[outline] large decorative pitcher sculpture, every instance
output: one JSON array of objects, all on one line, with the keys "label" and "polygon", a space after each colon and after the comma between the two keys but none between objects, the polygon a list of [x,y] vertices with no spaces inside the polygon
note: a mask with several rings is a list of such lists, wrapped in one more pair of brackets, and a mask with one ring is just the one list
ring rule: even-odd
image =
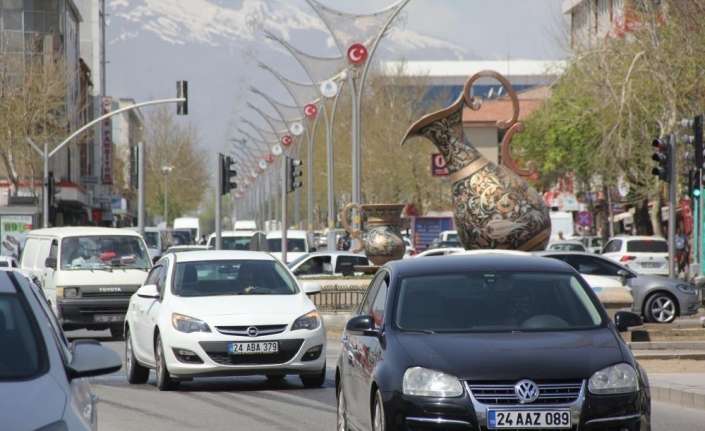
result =
[{"label": "large decorative pitcher sculpture", "polygon": [[[401,214],[405,204],[372,204],[360,205],[352,203],[344,207],[341,213],[341,222],[346,231],[350,233],[353,238],[361,239],[363,248],[353,251],[358,252],[364,249],[366,256],[376,265],[380,266],[391,260],[402,259],[406,247],[400,232]],[[349,220],[350,211],[357,207],[363,221],[362,231],[353,229]]]},{"label": "large decorative pitcher sculpture", "polygon": [[[550,221],[548,209],[539,194],[519,175],[527,175],[516,167],[509,151],[509,145],[512,135],[522,127],[517,121],[519,112],[518,99],[509,82],[496,72],[485,71],[471,77],[465,85],[463,93],[453,105],[441,111],[425,116],[410,127],[402,143],[413,136],[424,136],[432,141],[445,158],[451,179],[455,223],[462,243],[466,249],[492,249],[539,250],[544,248],[550,236]],[[473,82],[482,77],[492,77],[501,82],[511,97],[514,109],[513,118],[507,122],[498,122],[498,128],[507,129],[502,146],[503,162],[514,169],[496,165],[482,156],[465,135],[462,120],[463,110],[467,107],[474,110],[480,109],[480,104],[470,94]]]}]

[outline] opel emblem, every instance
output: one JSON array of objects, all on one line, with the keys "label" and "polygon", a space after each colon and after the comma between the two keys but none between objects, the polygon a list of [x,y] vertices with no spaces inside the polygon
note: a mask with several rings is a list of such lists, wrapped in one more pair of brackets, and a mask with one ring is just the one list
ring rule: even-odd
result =
[{"label": "opel emblem", "polygon": [[247,328],[247,332],[248,336],[252,337],[256,337],[258,334],[258,330],[256,327],[252,326]]},{"label": "opel emblem", "polygon": [[514,387],[515,393],[518,399],[521,404],[531,403],[537,400],[539,396],[540,392],[538,385],[534,382],[530,380],[520,380]]}]

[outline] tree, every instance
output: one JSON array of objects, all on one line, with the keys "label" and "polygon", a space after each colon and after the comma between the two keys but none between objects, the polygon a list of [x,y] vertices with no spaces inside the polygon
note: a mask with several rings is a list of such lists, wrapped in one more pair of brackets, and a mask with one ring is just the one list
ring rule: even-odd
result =
[{"label": "tree", "polygon": [[[164,213],[165,182],[168,201],[169,220],[197,210],[203,199],[208,199],[212,197],[208,192],[209,173],[206,154],[199,147],[196,129],[191,124],[183,125],[177,122],[174,115],[164,107],[149,115],[145,123],[145,167],[146,209],[151,218],[157,218]],[[168,166],[172,168],[168,175],[164,175],[162,168]]]}]

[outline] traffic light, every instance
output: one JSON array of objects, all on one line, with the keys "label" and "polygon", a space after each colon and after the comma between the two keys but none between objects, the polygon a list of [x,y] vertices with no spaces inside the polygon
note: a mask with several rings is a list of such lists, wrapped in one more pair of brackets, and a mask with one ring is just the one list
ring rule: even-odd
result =
[{"label": "traffic light", "polygon": [[221,163],[221,191],[222,195],[228,194],[231,190],[235,190],[237,188],[236,179],[237,173],[234,166],[234,160],[229,156],[219,154]]},{"label": "traffic light", "polygon": [[697,170],[690,170],[688,173],[688,188],[689,196],[696,199],[700,198],[701,194],[700,183],[700,172]]},{"label": "traffic light", "polygon": [[670,170],[671,156],[672,158],[671,150],[671,146],[665,141],[661,139],[655,139],[651,142],[654,148],[654,152],[651,159],[658,163],[652,170],[652,174],[659,177],[659,179],[665,182],[670,182],[672,174]]},{"label": "traffic light", "polygon": [[693,140],[695,152],[695,169],[702,169],[705,162],[704,158],[703,135],[703,115],[696,115],[693,120]]},{"label": "traffic light", "polygon": [[302,160],[287,157],[286,171],[287,183],[287,192],[289,193],[301,187],[302,185],[300,178],[303,174],[302,169]]},{"label": "traffic light", "polygon": [[177,115],[188,115],[188,82],[183,80],[181,81],[177,81],[177,98],[184,98],[184,101],[177,102]]},{"label": "traffic light", "polygon": [[48,200],[48,205],[50,209],[55,205],[57,192],[55,179],[53,171],[48,172],[47,182]]}]

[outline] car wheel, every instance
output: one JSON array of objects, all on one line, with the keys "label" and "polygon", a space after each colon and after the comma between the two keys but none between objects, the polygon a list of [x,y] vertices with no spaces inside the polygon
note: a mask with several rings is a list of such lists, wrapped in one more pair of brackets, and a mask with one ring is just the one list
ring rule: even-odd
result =
[{"label": "car wheel", "polygon": [[375,393],[372,414],[372,419],[373,431],[385,431],[386,427],[385,417],[383,403],[380,391],[378,389]]},{"label": "car wheel", "polygon": [[129,330],[126,331],[125,348],[126,372],[128,383],[133,384],[143,384],[147,382],[149,375],[149,369],[139,364],[134,354],[131,338]]},{"label": "car wheel", "polygon": [[174,389],[179,384],[171,376],[167,368],[163,347],[160,336],[158,336],[155,345],[156,378],[156,385],[159,390],[166,391]]},{"label": "car wheel", "polygon": [[670,294],[658,292],[648,298],[645,305],[645,317],[648,322],[663,323],[671,323],[678,316],[676,300]]},{"label": "car wheel", "polygon": [[117,341],[123,340],[124,336],[124,326],[122,325],[118,325],[110,327],[111,337],[115,340],[119,340]]},{"label": "car wheel", "polygon": [[337,431],[348,431],[347,418],[347,411],[346,402],[344,398],[344,394],[342,386],[342,382],[339,386],[337,395],[338,399],[337,406]]},{"label": "car wheel", "polygon": [[318,374],[308,375],[300,375],[300,378],[303,384],[306,388],[316,388],[320,387],[324,384],[326,375],[326,367],[325,362],[322,369]]}]

